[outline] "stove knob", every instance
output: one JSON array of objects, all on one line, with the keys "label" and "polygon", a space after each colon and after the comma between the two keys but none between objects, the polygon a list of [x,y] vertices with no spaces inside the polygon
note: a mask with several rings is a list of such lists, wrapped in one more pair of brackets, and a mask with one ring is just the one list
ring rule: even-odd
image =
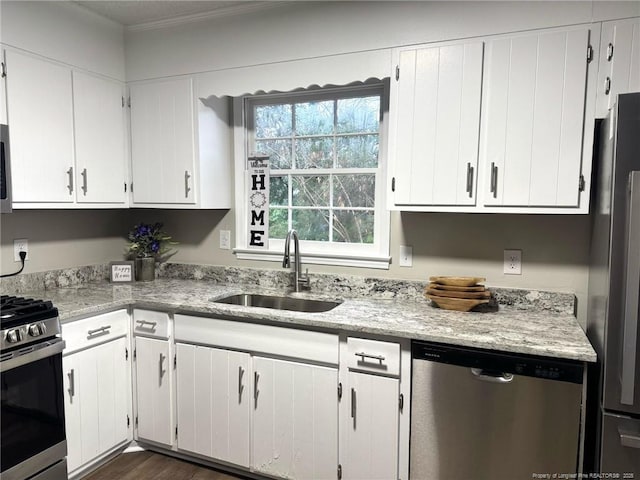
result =
[{"label": "stove knob", "polygon": [[33,324],[28,327],[28,331],[29,335],[33,337],[37,337],[43,334],[44,332],[44,328],[43,330],[44,325],[42,323],[40,324]]},{"label": "stove knob", "polygon": [[18,329],[14,329],[7,332],[6,337],[6,341],[9,343],[16,343],[22,339],[22,337],[21,333]]}]

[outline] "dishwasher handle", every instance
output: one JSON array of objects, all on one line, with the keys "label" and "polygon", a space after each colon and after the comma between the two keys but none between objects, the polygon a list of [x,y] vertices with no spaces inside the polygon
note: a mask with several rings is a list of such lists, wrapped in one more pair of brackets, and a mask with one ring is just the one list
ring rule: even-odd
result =
[{"label": "dishwasher handle", "polygon": [[513,374],[509,373],[492,370],[488,370],[479,368],[471,368],[470,370],[472,374],[476,379],[487,382],[494,383],[503,384],[510,383],[513,379]]}]

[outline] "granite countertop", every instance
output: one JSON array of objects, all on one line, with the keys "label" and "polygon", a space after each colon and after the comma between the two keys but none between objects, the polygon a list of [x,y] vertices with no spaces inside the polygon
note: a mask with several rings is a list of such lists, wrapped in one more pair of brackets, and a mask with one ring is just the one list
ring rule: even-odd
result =
[{"label": "granite countertop", "polygon": [[[105,282],[31,292],[31,296],[50,299],[58,309],[62,323],[131,305],[143,308],[210,316],[219,316],[240,321],[266,322],[283,325],[294,325],[356,333],[360,332],[495,350],[590,362],[596,362],[596,354],[575,317],[571,314],[546,311],[524,310],[502,305],[496,313],[471,313],[447,311],[431,307],[427,299],[391,299],[347,298],[333,310],[321,313],[305,313],[216,303],[212,300],[239,293],[251,293],[283,295],[283,291],[254,286],[226,285],[204,280],[158,279],[154,282],[116,285]],[[312,293],[288,295],[324,299],[339,299]]]}]

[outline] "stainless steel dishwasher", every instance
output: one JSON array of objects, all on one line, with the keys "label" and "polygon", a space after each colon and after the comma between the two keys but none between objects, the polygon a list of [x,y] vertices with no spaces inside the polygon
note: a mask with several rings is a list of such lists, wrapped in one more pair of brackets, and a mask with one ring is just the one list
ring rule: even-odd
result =
[{"label": "stainless steel dishwasher", "polygon": [[413,341],[410,465],[410,478],[416,480],[510,480],[540,478],[562,478],[560,474],[578,474],[578,466],[583,372],[583,362],[565,361]]}]

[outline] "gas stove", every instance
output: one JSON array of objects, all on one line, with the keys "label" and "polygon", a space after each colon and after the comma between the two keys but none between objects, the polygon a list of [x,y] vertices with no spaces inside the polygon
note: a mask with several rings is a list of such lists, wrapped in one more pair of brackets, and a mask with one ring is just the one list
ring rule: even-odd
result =
[{"label": "gas stove", "polygon": [[2,295],[0,299],[0,349],[3,353],[30,344],[42,342],[54,337],[60,336],[61,331],[58,316],[58,311],[50,301],[40,300],[30,298]]}]

